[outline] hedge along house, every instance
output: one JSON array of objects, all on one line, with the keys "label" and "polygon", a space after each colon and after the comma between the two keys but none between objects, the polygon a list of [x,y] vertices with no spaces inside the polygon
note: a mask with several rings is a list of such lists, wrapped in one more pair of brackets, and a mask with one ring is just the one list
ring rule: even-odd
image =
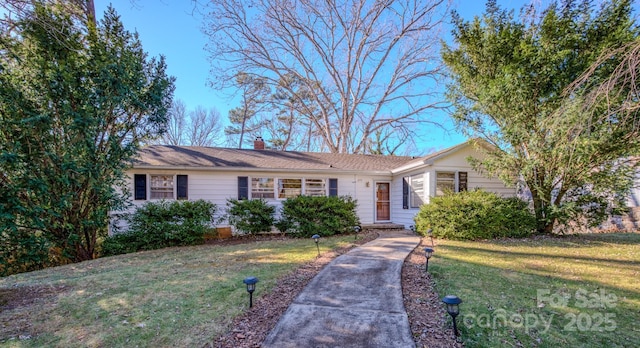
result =
[{"label": "hedge along house", "polygon": [[219,209],[225,209],[227,198],[246,199],[262,198],[278,208],[286,198],[299,195],[322,196],[351,196],[358,201],[357,213],[362,225],[377,224],[394,224],[406,227],[412,224],[421,204],[428,203],[430,197],[443,194],[446,190],[459,191],[481,188],[505,196],[512,196],[516,193],[514,188],[507,188],[498,178],[488,178],[473,170],[467,160],[468,156],[477,157],[482,155],[468,142],[420,158],[395,156],[323,153],[280,151],[264,149],[264,142],[259,137],[254,144],[254,149],[238,149],[207,147],[164,146],[158,145],[144,147],[128,173],[130,179],[133,205],[141,205],[148,201],[163,199],[207,200],[217,204]]}]

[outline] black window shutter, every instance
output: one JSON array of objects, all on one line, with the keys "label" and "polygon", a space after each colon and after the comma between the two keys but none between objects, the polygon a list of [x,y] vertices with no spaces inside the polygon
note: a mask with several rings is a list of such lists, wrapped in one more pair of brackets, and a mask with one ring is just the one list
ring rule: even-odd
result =
[{"label": "black window shutter", "polygon": [[403,209],[409,209],[409,186],[408,177],[403,177]]},{"label": "black window shutter", "polygon": [[458,172],[458,192],[467,191],[467,185],[468,179],[467,172]]},{"label": "black window shutter", "polygon": [[242,200],[250,198],[249,197],[248,177],[238,177],[238,200]]},{"label": "black window shutter", "polygon": [[338,196],[338,179],[336,178],[333,178],[329,179],[329,196]]},{"label": "black window shutter", "polygon": [[137,200],[146,200],[146,174],[134,174],[134,199]]},{"label": "black window shutter", "polygon": [[177,199],[180,200],[184,200],[188,199],[188,176],[186,175],[177,175]]}]

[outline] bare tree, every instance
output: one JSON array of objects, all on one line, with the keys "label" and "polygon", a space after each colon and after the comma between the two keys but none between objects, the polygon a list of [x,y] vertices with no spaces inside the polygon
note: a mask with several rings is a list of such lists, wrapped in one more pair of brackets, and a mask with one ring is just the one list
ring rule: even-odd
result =
[{"label": "bare tree", "polygon": [[[581,90],[588,90],[583,100],[582,107],[583,111],[590,112],[593,118],[591,122],[613,122],[617,124],[626,123],[630,132],[626,136],[637,139],[640,135],[640,120],[637,115],[640,110],[640,37],[632,42],[617,49],[605,53],[595,62],[572,84],[565,89],[565,95],[570,98]],[[594,77],[599,68],[611,61],[615,61],[615,57],[622,57],[619,63],[608,77],[602,81]]]},{"label": "bare tree", "polygon": [[171,108],[168,113],[169,115],[166,132],[155,142],[157,143],[169,145],[186,145],[184,142],[184,136],[187,112],[185,103],[181,100],[175,100],[172,104]]},{"label": "bare tree", "polygon": [[189,142],[191,146],[210,146],[219,145],[218,142],[222,131],[222,127],[220,113],[214,108],[207,110],[203,106],[198,106],[195,110],[190,113],[189,136]]},{"label": "bare tree", "polygon": [[201,106],[197,106],[193,111],[189,111],[182,100],[175,100],[169,112],[169,119],[166,132],[159,138],[151,143],[158,144],[180,146],[214,146],[221,145],[222,124],[219,112],[214,108],[207,110]]},{"label": "bare tree", "polygon": [[[42,0],[41,3],[55,3],[74,19],[82,21],[85,27],[91,25],[96,26],[96,16],[94,0]],[[0,2],[0,8],[4,10],[4,14],[0,19],[0,27],[4,30],[12,31],[17,20],[31,15],[36,1],[32,0],[4,0]],[[50,32],[53,38],[57,37],[56,28],[43,22],[44,28]]]},{"label": "bare tree", "polygon": [[413,134],[420,124],[437,122],[426,116],[426,112],[443,106],[440,95],[436,93],[435,84],[441,79],[441,66],[438,54],[440,28],[450,4],[449,0],[349,0],[345,1],[279,0],[212,0],[205,31],[210,37],[208,48],[214,64],[212,86],[222,88],[232,86],[237,72],[263,78],[270,86],[277,86],[279,81],[286,76],[294,76],[307,85],[304,91],[315,91],[308,101],[292,87],[287,91],[301,106],[301,113],[319,132],[323,139],[323,144],[332,152],[366,152],[371,136],[392,126],[405,131],[391,134]]}]

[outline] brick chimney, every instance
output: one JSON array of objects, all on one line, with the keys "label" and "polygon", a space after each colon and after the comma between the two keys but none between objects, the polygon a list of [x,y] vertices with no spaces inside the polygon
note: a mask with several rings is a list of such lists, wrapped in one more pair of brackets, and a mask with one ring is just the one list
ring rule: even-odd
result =
[{"label": "brick chimney", "polygon": [[264,150],[265,148],[265,143],[262,137],[259,136],[255,139],[254,144],[254,150]]}]

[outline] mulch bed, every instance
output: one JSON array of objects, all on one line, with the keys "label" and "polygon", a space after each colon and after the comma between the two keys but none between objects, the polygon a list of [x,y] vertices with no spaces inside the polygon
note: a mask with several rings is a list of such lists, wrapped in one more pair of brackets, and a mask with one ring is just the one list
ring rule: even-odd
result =
[{"label": "mulch bed", "polygon": [[440,296],[435,290],[431,276],[425,272],[425,262],[424,247],[432,247],[430,238],[422,238],[421,242],[405,260],[402,271],[402,283],[404,304],[406,309],[412,333],[417,347],[421,348],[458,347],[465,346],[455,338],[450,318],[445,309],[441,299],[444,295]]}]

